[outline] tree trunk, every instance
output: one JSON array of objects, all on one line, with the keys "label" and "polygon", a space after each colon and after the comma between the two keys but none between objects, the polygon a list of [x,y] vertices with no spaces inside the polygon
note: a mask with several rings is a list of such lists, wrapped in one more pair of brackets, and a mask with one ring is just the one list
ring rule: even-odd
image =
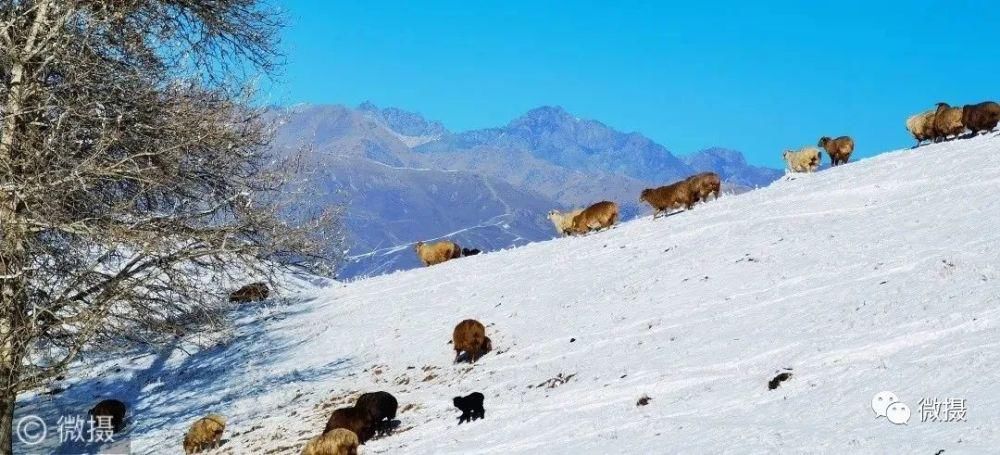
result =
[{"label": "tree trunk", "polygon": [[15,437],[13,423],[17,392],[9,393],[4,392],[0,394],[0,455],[9,455],[13,453],[12,448]]},{"label": "tree trunk", "polygon": [[0,455],[12,454],[13,436],[13,416],[20,378],[23,347],[26,343],[25,336],[29,334],[24,330],[25,305],[27,301],[26,287],[25,254],[23,247],[23,238],[16,228],[16,222],[7,205],[15,202],[0,199]]},{"label": "tree trunk", "polygon": [[24,348],[30,340],[31,336],[30,326],[26,326],[29,275],[26,245],[27,233],[18,214],[20,207],[15,193],[0,191],[0,455],[12,454],[13,437],[13,416],[20,380]]}]

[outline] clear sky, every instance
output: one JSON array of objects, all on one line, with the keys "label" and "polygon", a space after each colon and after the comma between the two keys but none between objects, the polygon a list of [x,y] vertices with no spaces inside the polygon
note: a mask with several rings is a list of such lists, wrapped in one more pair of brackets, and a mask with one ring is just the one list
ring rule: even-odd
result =
[{"label": "clear sky", "polygon": [[421,113],[455,131],[501,125],[539,105],[560,105],[579,117],[597,119],[619,130],[641,132],[677,154],[688,154],[712,145],[742,150],[753,163],[779,167],[781,150],[815,144],[819,136],[850,134],[856,138],[858,157],[913,144],[904,127],[905,118],[940,101],[961,104],[1000,99],[1000,2],[995,0],[825,1],[571,1],[358,1],[282,0],[289,24],[282,43],[287,60],[283,75],[269,95],[270,103],[331,103],[356,105],[366,100]]}]

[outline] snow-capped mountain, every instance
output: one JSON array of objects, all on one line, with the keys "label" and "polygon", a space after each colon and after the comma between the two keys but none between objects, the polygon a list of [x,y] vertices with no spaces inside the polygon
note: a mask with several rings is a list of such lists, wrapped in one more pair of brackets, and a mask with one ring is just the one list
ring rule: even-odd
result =
[{"label": "snow-capped mountain", "polygon": [[[307,439],[320,433],[333,408],[351,404],[360,392],[386,390],[400,402],[396,433],[364,444],[361,454],[857,453],[990,453],[1000,446],[1000,402],[995,373],[1000,357],[1000,229],[999,166],[1000,136],[990,135],[880,155],[813,174],[796,174],[763,188],[699,205],[692,210],[656,220],[643,217],[585,237],[557,239],[344,284],[287,280],[270,303],[245,307],[232,316],[233,332],[213,347],[197,349],[191,339],[179,340],[181,350],[88,360],[75,366],[60,394],[23,394],[16,417],[31,415],[53,422],[66,411],[86,409],[100,396],[127,394],[132,418],[127,431],[134,453],[178,453],[183,433],[193,420],[211,411],[229,417],[224,446],[213,453],[298,454]],[[495,350],[473,365],[452,363],[451,330],[465,317],[484,321]],[[476,391],[485,394],[486,419],[458,426],[450,398]],[[913,412],[905,424],[895,424],[873,412],[871,401],[881,391],[890,391]],[[922,403],[936,400],[964,405],[964,411],[933,421]],[[792,373],[772,391],[768,385],[779,373]]]},{"label": "snow-capped mountain", "polygon": [[702,152],[682,160],[662,146],[637,133],[622,133],[594,120],[578,119],[559,107],[543,107],[532,110],[503,127],[454,133],[416,113],[365,103],[354,109],[340,106],[300,106],[280,114],[282,121],[274,144],[284,154],[305,150],[313,177],[330,195],[302,202],[322,204],[346,201],[351,261],[341,270],[341,278],[370,275],[419,266],[411,247],[415,241],[446,238],[483,250],[494,250],[556,236],[544,216],[549,209],[582,206],[601,200],[618,201],[625,219],[647,212],[636,197],[643,188],[665,184],[706,169],[720,172],[729,188],[739,191],[769,183],[782,174],[778,171],[751,166],[735,151],[713,154]]},{"label": "snow-capped mountain", "polygon": [[[275,141],[276,147],[283,155],[304,152],[302,167],[311,184],[319,187],[319,195],[301,199],[302,204],[345,204],[344,220],[349,236],[348,261],[338,273],[341,278],[367,276],[420,266],[412,248],[414,242],[447,237],[471,248],[494,250],[551,237],[552,228],[543,215],[556,203],[541,195],[515,187],[498,178],[469,172],[426,167],[410,149],[406,140],[436,134],[434,123],[420,124],[410,115],[397,110],[375,111],[364,106],[357,110],[334,106],[299,107],[284,116]],[[388,128],[388,124],[408,126],[396,131]]]}]

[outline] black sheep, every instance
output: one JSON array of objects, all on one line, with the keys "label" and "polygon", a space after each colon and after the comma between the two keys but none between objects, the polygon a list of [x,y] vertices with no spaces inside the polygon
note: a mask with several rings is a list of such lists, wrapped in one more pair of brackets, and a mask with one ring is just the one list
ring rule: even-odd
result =
[{"label": "black sheep", "polygon": [[366,411],[371,417],[372,422],[376,430],[379,435],[391,434],[392,426],[392,422],[395,418],[398,406],[398,402],[390,393],[383,391],[362,394],[356,402],[355,407]]},{"label": "black sheep", "polygon": [[96,425],[102,424],[97,417],[103,417],[109,420],[114,433],[118,433],[123,429],[126,410],[126,405],[121,401],[113,399],[108,399],[100,402],[89,410],[88,414],[94,419]]},{"label": "black sheep", "polygon": [[453,402],[455,407],[462,411],[462,414],[459,418],[459,424],[486,417],[483,405],[484,395],[478,392],[474,392],[464,397],[454,397]]},{"label": "black sheep", "polygon": [[481,253],[481,249],[473,249],[463,248],[462,251],[462,256],[472,256]]}]

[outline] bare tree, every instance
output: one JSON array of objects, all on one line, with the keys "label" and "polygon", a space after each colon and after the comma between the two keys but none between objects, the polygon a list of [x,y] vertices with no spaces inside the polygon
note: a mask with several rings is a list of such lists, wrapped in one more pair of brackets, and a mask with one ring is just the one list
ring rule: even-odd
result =
[{"label": "bare tree", "polygon": [[279,19],[263,0],[0,0],[0,427],[0,453],[11,454],[13,413],[17,395],[60,373],[98,338],[118,338],[126,327],[131,341],[158,342],[185,329],[187,323],[219,306],[219,292],[206,292],[206,273],[253,267],[263,261],[312,266],[326,265],[338,253],[326,234],[333,221],[323,214],[304,217],[309,226],[292,226],[282,214],[281,199],[270,195],[283,183],[272,171],[267,150],[270,128],[252,102],[253,78],[273,72]]}]

